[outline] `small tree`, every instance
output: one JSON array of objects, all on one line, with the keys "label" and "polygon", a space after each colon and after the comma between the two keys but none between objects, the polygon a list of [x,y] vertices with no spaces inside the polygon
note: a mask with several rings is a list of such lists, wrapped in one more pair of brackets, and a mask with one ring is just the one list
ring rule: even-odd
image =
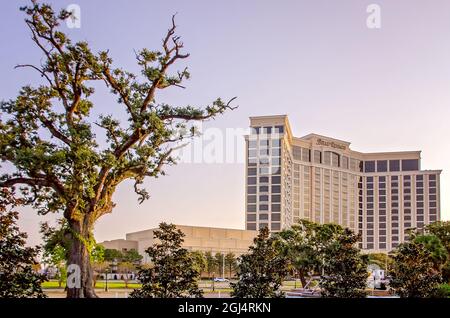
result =
[{"label": "small tree", "polygon": [[235,254],[230,252],[231,253],[227,253],[225,257],[225,265],[227,268],[229,273],[229,277],[230,279],[232,278],[232,274],[237,268],[237,262]]},{"label": "small tree", "polygon": [[393,258],[394,262],[390,272],[392,277],[390,284],[396,294],[403,298],[410,297],[418,298],[431,297],[436,295],[439,285],[442,281],[440,269],[436,267],[436,259],[433,254],[421,240],[414,239],[414,240],[399,245],[395,251]]},{"label": "small tree", "polygon": [[133,249],[132,249],[125,251],[123,254],[122,260],[123,262],[127,262],[138,265],[142,260],[143,256],[139,254],[137,250]]},{"label": "small tree", "polygon": [[104,257],[105,261],[111,262],[118,261],[122,260],[124,257],[123,253],[121,251],[114,249],[105,249],[104,253]]},{"label": "small tree", "polygon": [[322,250],[324,275],[322,275],[319,285],[322,289],[321,293],[323,297],[357,298],[366,296],[365,290],[368,276],[367,267],[368,260],[366,255],[362,255],[359,249],[356,245],[360,237],[348,228],[343,229],[341,226],[333,224],[325,224],[321,226],[324,235],[321,237],[326,238],[326,244]]},{"label": "small tree", "polygon": [[450,283],[450,221],[438,221],[440,222],[435,222],[426,226],[425,229],[425,234],[431,234],[437,237],[441,242],[447,251],[447,259],[445,263],[442,268],[442,278],[445,283]]},{"label": "small tree", "polygon": [[288,260],[291,269],[298,273],[303,287],[307,284],[306,278],[319,270],[319,268],[322,263],[322,259],[318,236],[321,225],[305,220],[300,220],[299,224],[294,224],[291,228],[283,230],[276,235],[277,240],[276,242],[279,249]]},{"label": "small tree", "polygon": [[207,261],[205,255],[200,251],[191,251],[190,254],[191,258],[192,258],[197,271],[201,274],[200,275],[207,269]]},{"label": "small tree", "polygon": [[122,262],[118,264],[118,269],[119,273],[124,274],[123,277],[123,279],[125,283],[125,288],[128,288],[128,284],[130,279],[130,274],[134,272],[136,269],[136,265],[130,262]]},{"label": "small tree", "polygon": [[99,277],[104,273],[107,275],[106,270],[107,269],[110,267],[110,262],[106,261],[103,261],[99,262],[93,262],[92,267],[93,265],[93,285],[95,288]]},{"label": "small tree", "polygon": [[37,263],[36,258],[39,252],[38,248],[25,247],[27,235],[19,231],[19,229],[16,225],[18,218],[18,212],[12,210],[22,203],[16,199],[11,192],[4,188],[0,188],[0,298],[23,298],[27,297],[38,298],[46,297],[42,290],[41,285],[45,280],[45,276],[35,272],[33,268]]},{"label": "small tree", "polygon": [[368,264],[374,264],[386,271],[388,271],[391,266],[393,261],[391,257],[386,253],[369,253],[368,256]]},{"label": "small tree", "polygon": [[216,259],[209,250],[208,252],[205,253],[205,256],[207,265],[206,269],[208,274],[208,278],[211,278],[211,274],[215,272],[217,269],[218,265]]},{"label": "small tree", "polygon": [[241,298],[256,298],[283,297],[284,293],[280,289],[282,282],[288,271],[287,268],[288,264],[287,260],[279,251],[274,243],[275,239],[269,236],[269,229],[263,228],[254,240],[254,244],[249,249],[249,253],[243,255],[239,257],[238,273],[239,281],[231,284],[232,289],[231,296]]},{"label": "small tree", "polygon": [[217,268],[218,273],[217,276],[220,277],[224,275],[222,275],[224,272],[224,254],[220,253],[216,253],[215,256],[215,260]]},{"label": "small tree", "polygon": [[181,247],[184,240],[184,233],[172,224],[161,223],[158,230],[154,230],[154,237],[157,242],[146,250],[152,263],[152,268],[143,269],[139,271],[139,279],[142,283],[142,288],[134,290],[129,297],[140,298],[167,298],[190,297],[202,297],[202,292],[198,287],[198,281],[200,273],[188,251]]}]

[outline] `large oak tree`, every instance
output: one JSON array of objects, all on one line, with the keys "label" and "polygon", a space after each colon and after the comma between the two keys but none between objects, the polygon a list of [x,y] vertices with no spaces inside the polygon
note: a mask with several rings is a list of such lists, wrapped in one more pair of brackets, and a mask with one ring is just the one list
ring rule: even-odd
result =
[{"label": "large oak tree", "polygon": [[[42,53],[41,65],[24,64],[16,66],[34,69],[43,79],[41,86],[24,86],[16,98],[0,103],[0,151],[2,167],[5,173],[0,176],[0,187],[19,187],[24,198],[41,214],[58,212],[63,214],[69,225],[68,235],[71,242],[68,263],[79,265],[81,285],[68,288],[68,297],[96,297],[92,282],[93,276],[88,252],[92,248],[94,224],[100,218],[114,209],[113,194],[120,183],[128,179],[134,179],[134,189],[141,202],[149,197],[142,185],[145,177],[156,177],[163,174],[162,166],[174,163],[173,149],[194,132],[186,129],[188,122],[211,118],[232,108],[230,104],[218,99],[206,107],[168,105],[156,99],[157,92],[173,87],[183,87],[183,81],[190,76],[186,68],[176,72],[168,72],[179,61],[188,58],[189,54],[182,52],[183,44],[175,33],[176,27],[174,19],[162,42],[162,49],[158,51],[143,49],[136,53],[137,64],[141,69],[141,74],[135,74],[114,66],[108,51],[94,53],[86,42],[73,42],[61,31],[60,24],[72,16],[65,9],[57,13],[48,5],[33,1],[30,5],[21,9],[26,15],[25,24],[29,29],[32,41]],[[94,84],[97,88],[104,84],[118,99],[111,105],[93,105]],[[94,119],[90,114],[94,108],[113,112],[118,116],[106,115]],[[100,141],[98,130],[104,131],[106,143]],[[126,120],[119,121],[118,113],[124,109]]]}]

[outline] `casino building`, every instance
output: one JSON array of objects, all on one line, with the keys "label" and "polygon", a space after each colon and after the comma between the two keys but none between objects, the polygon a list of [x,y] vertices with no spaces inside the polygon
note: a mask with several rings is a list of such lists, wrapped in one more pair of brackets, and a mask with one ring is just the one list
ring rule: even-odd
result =
[{"label": "casino building", "polygon": [[360,233],[362,237],[361,248],[372,251],[389,251],[408,238],[405,232],[408,228],[421,228],[425,225],[440,219],[440,170],[421,170],[420,151],[364,153],[351,150],[349,142],[314,134],[310,134],[299,138],[292,135],[287,115],[250,117],[251,134],[245,137],[247,150],[246,159],[246,230],[256,230],[266,226],[272,231],[279,231],[290,226],[302,218],[320,223],[336,223]]}]

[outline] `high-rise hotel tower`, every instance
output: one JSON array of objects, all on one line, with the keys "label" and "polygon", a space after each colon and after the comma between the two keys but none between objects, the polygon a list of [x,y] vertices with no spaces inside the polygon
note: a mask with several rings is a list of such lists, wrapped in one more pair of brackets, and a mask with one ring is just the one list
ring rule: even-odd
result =
[{"label": "high-rise hotel tower", "polygon": [[362,237],[361,248],[374,251],[389,251],[407,238],[406,228],[418,228],[440,219],[440,170],[420,170],[420,151],[369,153],[362,153],[351,150],[348,142],[315,134],[311,134],[298,138],[293,136],[286,114],[278,116],[250,117],[251,134],[245,137],[247,151],[246,160],[246,230],[253,230],[267,226],[272,232],[287,228],[300,219],[305,219],[320,223],[336,223],[360,233]]}]

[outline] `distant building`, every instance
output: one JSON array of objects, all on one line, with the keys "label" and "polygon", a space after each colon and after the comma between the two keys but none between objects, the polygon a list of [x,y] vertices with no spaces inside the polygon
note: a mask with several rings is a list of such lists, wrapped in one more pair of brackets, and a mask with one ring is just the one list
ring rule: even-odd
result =
[{"label": "distant building", "polygon": [[315,134],[311,134],[298,138],[293,136],[287,115],[250,117],[251,134],[246,137],[246,230],[256,230],[266,226],[273,232],[288,228],[302,218],[319,223],[336,223],[360,233],[362,237],[361,248],[372,251],[389,251],[408,238],[405,232],[408,228],[421,228],[425,225],[440,219],[440,178],[441,170],[421,170],[420,151],[364,153],[351,150],[349,142]]},{"label": "distant building", "polygon": [[[185,234],[183,247],[192,251],[200,251],[205,252],[209,251],[213,254],[218,253],[226,254],[231,252],[238,256],[247,252],[249,247],[253,244],[253,238],[257,235],[257,231],[233,229],[192,226],[177,225],[175,226]],[[126,239],[118,239],[99,243],[109,249],[114,249],[124,251],[131,249],[136,249],[143,258],[143,263],[149,262],[148,256],[145,252],[146,249],[154,244],[153,232],[158,228],[150,229],[126,234]]]},{"label": "distant building", "polygon": [[116,239],[114,240],[106,241],[99,243],[102,245],[107,249],[112,249],[124,252],[134,249],[134,250],[138,250],[138,242],[136,241],[121,239]]}]

